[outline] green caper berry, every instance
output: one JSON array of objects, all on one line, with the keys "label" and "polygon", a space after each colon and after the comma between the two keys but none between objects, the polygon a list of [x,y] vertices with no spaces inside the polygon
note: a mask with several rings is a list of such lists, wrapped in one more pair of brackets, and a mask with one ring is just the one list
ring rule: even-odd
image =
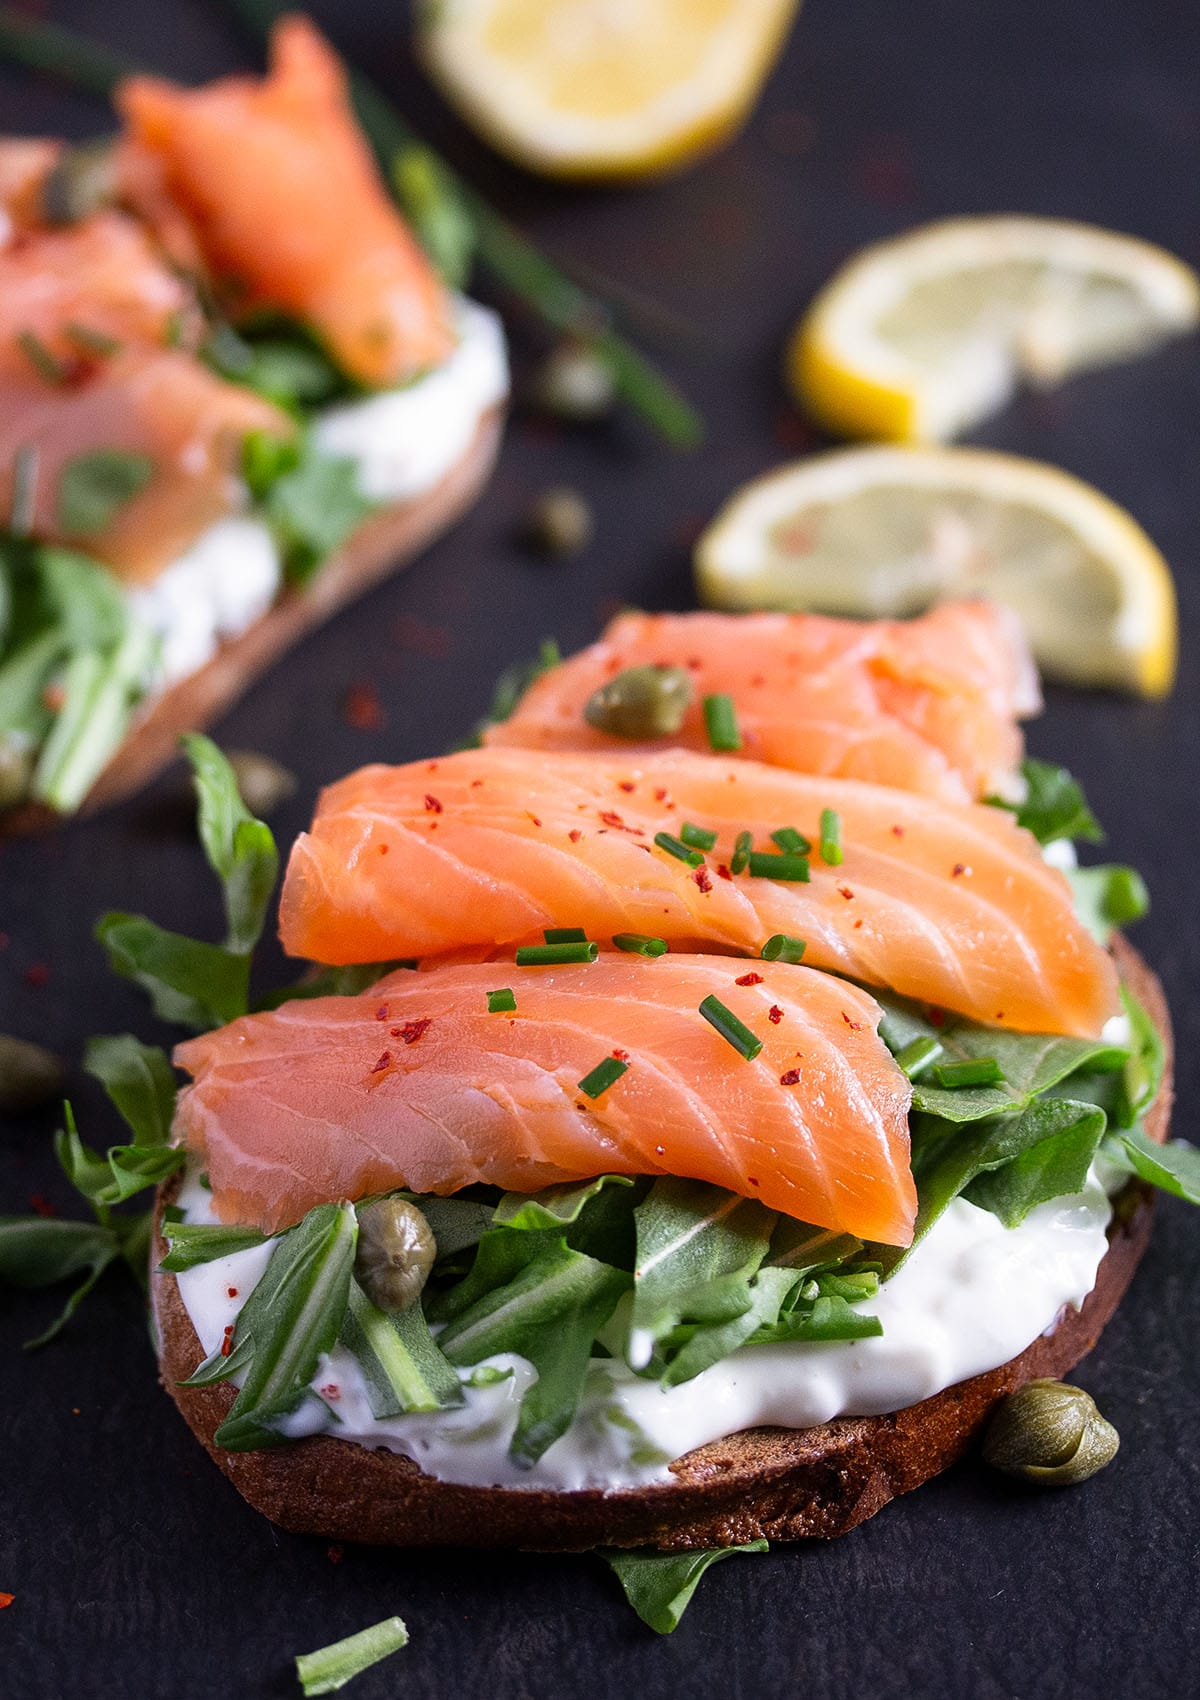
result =
[{"label": "green caper berry", "polygon": [[1069,1486],[1083,1482],[1110,1462],[1120,1446],[1117,1431],[1100,1413],[1091,1397],[1082,1388],[1041,1377],[1005,1399],[994,1413],[984,1436],[982,1452],[986,1462],[1007,1473],[1039,1486]]},{"label": "green caper berry", "polygon": [[616,392],[612,369],[583,343],[567,342],[552,350],[535,375],[529,392],[534,403],[546,412],[571,423],[586,424],[606,417],[613,409]]},{"label": "green caper berry", "polygon": [[110,142],[102,140],[64,149],[44,181],[41,192],[42,213],[48,224],[57,226],[74,224],[115,201],[117,192],[117,171],[115,150]]},{"label": "green caper berry", "polygon": [[297,780],[289,770],[269,756],[257,752],[239,750],[227,752],[227,758],[233,770],[242,800],[253,815],[261,818],[269,814],[294,793],[297,787]]},{"label": "green caper berry", "polygon": [[415,1204],[398,1196],[375,1201],[358,1212],[359,1231],[354,1273],[370,1300],[381,1310],[392,1314],[409,1309],[419,1299],[437,1255],[436,1241],[424,1215]]},{"label": "green caper berry", "polygon": [[673,666],[646,664],[624,670],[594,692],[585,705],[583,715],[588,724],[613,736],[633,740],[643,740],[676,735],[681,729],[692,695],[691,681],[685,669]]},{"label": "green caper berry", "polygon": [[65,1070],[62,1061],[50,1051],[35,1043],[0,1034],[0,1113],[19,1114],[37,1108],[62,1094],[65,1084]]},{"label": "green caper berry", "polygon": [[534,504],[527,518],[527,533],[530,542],[545,554],[564,559],[581,551],[591,539],[593,528],[591,511],[584,499],[574,490],[562,487],[546,490]]}]

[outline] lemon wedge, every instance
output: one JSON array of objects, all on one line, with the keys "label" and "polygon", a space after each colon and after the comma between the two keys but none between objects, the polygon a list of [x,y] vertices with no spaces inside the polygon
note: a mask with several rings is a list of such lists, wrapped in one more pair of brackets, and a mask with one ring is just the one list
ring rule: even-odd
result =
[{"label": "lemon wedge", "polygon": [[787,376],[792,392],[810,414],[838,434],[906,442],[939,441],[953,438],[1002,406],[1020,382],[1049,387],[1075,372],[1133,357],[1200,323],[1200,277],[1174,256],[1143,241],[1082,224],[1040,218],[995,216],[949,220],[928,225],[865,249],[834,276],[793,333],[787,352]]},{"label": "lemon wedge", "polygon": [[800,0],[434,0],[422,12],[419,37],[422,60],[451,103],[499,150],[534,170],[564,177],[623,177],[650,174],[681,164],[725,138],[747,114],[784,39]]},{"label": "lemon wedge", "polygon": [[965,448],[871,446],[837,451],[789,464],[748,484],[730,500],[696,543],[695,572],[701,601],[718,608],[808,610],[853,617],[905,617],[951,597],[984,596],[1013,608],[1022,619],[1035,655],[1047,676],[1082,685],[1118,688],[1155,698],[1169,693],[1175,673],[1176,613],[1172,577],[1162,556],[1131,516],[1087,484],[1051,466],[1013,456]]}]

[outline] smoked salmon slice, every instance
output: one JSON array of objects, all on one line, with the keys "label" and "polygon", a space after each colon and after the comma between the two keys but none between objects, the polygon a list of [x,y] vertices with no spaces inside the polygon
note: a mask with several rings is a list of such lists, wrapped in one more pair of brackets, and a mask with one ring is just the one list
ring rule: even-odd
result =
[{"label": "smoked salmon slice", "polygon": [[64,147],[61,142],[46,138],[7,137],[0,140],[0,248],[16,233],[41,221],[41,188]]},{"label": "smoked salmon slice", "polygon": [[272,34],[271,71],[264,79],[234,75],[193,91],[150,77],[133,77],[120,85],[115,101],[129,128],[128,144],[154,154],[162,162],[168,191],[188,215],[211,273],[241,312],[270,307],[291,314],[316,330],[347,374],[371,386],[397,384],[443,360],[453,346],[449,302],[441,283],[392,204],[350,110],[343,69],[323,38],[305,18],[282,18]]},{"label": "smoked salmon slice", "polygon": [[[1010,612],[983,601],[944,605],[914,621],[859,622],[809,615],[763,614],[620,614],[598,642],[545,673],[527,690],[510,719],[487,729],[485,743],[543,750],[624,750],[681,746],[709,749],[702,706],[705,695],[730,696],[746,757],[801,772],[867,780],[954,801],[975,800],[1011,785],[1024,745],[1016,719],[1041,707],[1036,676],[1019,623]],[[626,669],[654,664],[687,669],[693,690],[679,734],[636,745],[590,725],[583,714],[591,695]]]},{"label": "smoked salmon slice", "polygon": [[[246,433],[257,429],[288,436],[293,428],[286,416],[252,392],[224,382],[184,351],[130,347],[100,361],[84,379],[59,385],[40,381],[33,369],[16,376],[0,365],[0,511],[11,511],[14,471],[21,450],[36,451],[37,478],[32,530],[37,537],[86,550],[130,583],[146,582],[185,549],[202,529],[229,511]],[[66,524],[59,504],[66,465],[81,456],[112,450],[146,457],[152,463],[148,480],[100,530],[76,531]]]},{"label": "smoked salmon slice", "polygon": [[[281,937],[291,953],[337,964],[432,956],[466,947],[496,948],[536,939],[544,927],[579,926],[600,943],[624,931],[661,936],[680,948],[709,946],[757,954],[768,937],[781,932],[807,941],[806,962],[995,1024],[1030,1031],[1092,1036],[1117,1007],[1117,976],[1111,961],[1075,915],[1067,882],[1008,812],[988,805],[949,803],[858,781],[798,775],[757,763],[684,751],[617,757],[491,747],[400,767],[367,766],[322,793],[313,827],[293,847],[281,902]],[[771,832],[790,827],[817,844],[824,809],[837,811],[844,860],[828,867],[813,849],[807,881],[763,876],[783,864],[732,873],[738,835],[749,831],[756,851],[775,853]],[[657,834],[678,835],[685,822],[717,837],[696,867],[655,843]]]},{"label": "smoked salmon slice", "polygon": [[[497,985],[496,964],[396,973],[362,996],[293,1001],[268,1014],[250,1015],[176,1048],[175,1062],[195,1079],[179,1098],[175,1134],[205,1161],[218,1214],[274,1232],[295,1223],[315,1204],[401,1187],[444,1195],[478,1182],[522,1191],[607,1173],[670,1174],[712,1182],[814,1224],[893,1244],[909,1244],[916,1214],[907,1125],[911,1088],[876,1033],[881,1011],[868,994],[828,976],[780,964],[760,964],[751,976],[731,957],[640,958],[610,954],[591,964],[511,970],[516,1013],[488,1013],[487,993]],[[748,1062],[700,1015],[698,1005],[712,994],[762,1039],[762,1053]],[[579,1085],[603,1059],[614,1055],[628,1064],[625,1074],[593,1099]]]}]

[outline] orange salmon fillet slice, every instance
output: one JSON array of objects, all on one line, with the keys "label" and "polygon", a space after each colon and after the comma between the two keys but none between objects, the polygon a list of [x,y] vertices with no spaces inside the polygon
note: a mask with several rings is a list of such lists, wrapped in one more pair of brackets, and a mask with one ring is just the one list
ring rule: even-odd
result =
[{"label": "orange salmon fillet slice", "polygon": [[448,298],[426,257],[409,233],[386,191],[348,103],[344,70],[324,39],[307,19],[294,15],[280,20],[272,34],[270,73],[263,79],[234,75],[192,91],[155,78],[137,76],[122,82],[115,97],[133,144],[161,159],[169,192],[188,215],[210,270],[242,309],[273,307],[306,322],[321,336],[346,373],[368,385],[394,385],[443,360],[453,344]]},{"label": "orange salmon fillet slice", "polygon": [[[620,614],[599,641],[541,676],[526,692],[510,719],[487,730],[485,743],[543,750],[627,750],[680,746],[709,750],[702,707],[705,695],[731,696],[745,756],[794,771],[874,781],[956,802],[977,799],[1010,785],[1024,747],[1016,719],[1041,707],[1036,676],[1019,623],[1011,613],[983,601],[944,605],[918,620],[867,623],[809,615],[763,614]],[[625,669],[649,664],[683,667],[691,677],[692,697],[678,735],[635,745],[588,725],[583,710],[592,694]]]},{"label": "orange salmon fillet slice", "polygon": [[[1030,1031],[1094,1036],[1117,1007],[1117,976],[1111,960],[1076,917],[1068,884],[1008,812],[986,805],[948,803],[857,781],[799,775],[751,762],[678,751],[647,755],[538,754],[494,746],[401,767],[367,766],[323,792],[313,826],[293,847],[281,902],[281,937],[290,953],[329,963],[378,961],[529,942],[548,926],[578,925],[602,943],[620,930],[659,935],[677,945],[757,953],[770,935],[784,932],[807,940],[807,962],[989,1023]],[[771,831],[790,826],[817,843],[824,808],[839,814],[844,862],[826,867],[814,852],[809,884],[730,873],[736,836],[750,830],[757,850],[772,852]],[[677,834],[685,821],[718,834],[703,866],[693,867],[654,844],[658,832]]]},{"label": "orange salmon fillet slice", "polygon": [[[362,996],[291,1002],[271,1013],[248,1016],[176,1048],[175,1062],[195,1079],[180,1097],[175,1133],[206,1163],[218,1214],[274,1232],[293,1223],[316,1204],[398,1187],[446,1195],[479,1181],[518,1191],[608,1173],[677,1175],[718,1184],[814,1224],[900,1245],[911,1241],[916,1204],[906,1127],[911,1088],[876,1033],[881,1011],[869,995],[829,976],[780,964],[758,964],[752,986],[737,983],[745,968],[729,957],[643,958],[608,955],[589,965],[513,970],[516,1014],[487,1013],[487,992],[498,985],[496,965],[396,973]],[[712,993],[764,1041],[760,1056],[748,1062],[699,1015],[698,1005]],[[577,1083],[614,1052],[629,1059],[626,1073],[594,1100]]]}]

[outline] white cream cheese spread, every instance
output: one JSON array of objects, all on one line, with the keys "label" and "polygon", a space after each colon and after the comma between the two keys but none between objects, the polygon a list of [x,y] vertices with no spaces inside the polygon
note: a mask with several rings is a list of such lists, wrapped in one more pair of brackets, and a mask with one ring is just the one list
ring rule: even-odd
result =
[{"label": "white cream cheese spread", "polygon": [[[883,1335],[849,1342],[780,1344],[742,1348],[687,1383],[668,1389],[636,1375],[617,1359],[593,1360],[582,1402],[570,1429],[527,1471],[507,1457],[522,1394],[536,1373],[526,1360],[506,1354],[487,1361],[509,1375],[484,1386],[471,1385],[472,1371],[461,1371],[466,1402],[456,1409],[377,1420],[372,1415],[362,1375],[353,1357],[339,1346],[322,1358],[308,1399],[284,1429],[291,1438],[326,1432],[342,1440],[406,1454],[437,1479],[468,1484],[565,1490],[630,1488],[670,1480],[667,1463],[696,1446],[760,1424],[802,1428],[843,1415],[874,1415],[905,1407],[1005,1362],[1054,1327],[1066,1307],[1079,1307],[1094,1285],[1112,1211],[1095,1171],[1081,1193],[1036,1207],[1016,1229],[962,1198],[954,1201],[900,1270],[859,1308],[881,1319]],[[178,1275],[179,1289],[205,1353],[216,1349],[267,1265],[269,1245],[215,1260]],[[191,1175],[179,1196],[188,1221],[215,1221],[206,1189]]]}]

